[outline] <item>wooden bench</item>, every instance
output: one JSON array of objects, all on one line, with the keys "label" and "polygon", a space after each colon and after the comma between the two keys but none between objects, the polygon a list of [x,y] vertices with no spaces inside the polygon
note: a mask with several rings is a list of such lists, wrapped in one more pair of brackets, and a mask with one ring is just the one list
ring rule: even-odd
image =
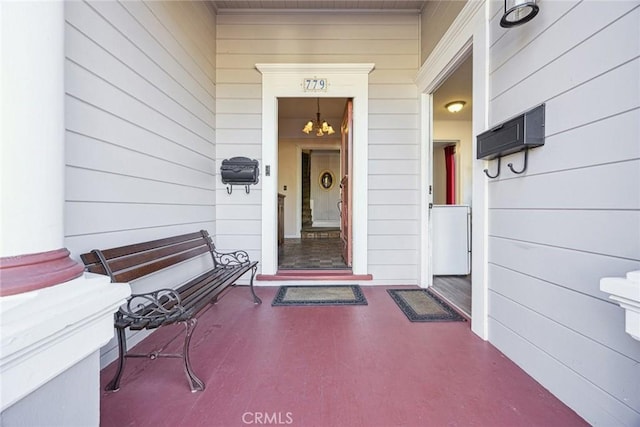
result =
[{"label": "wooden bench", "polygon": [[[194,278],[187,278],[185,283],[158,283],[152,292],[132,295],[116,314],[114,324],[117,334],[119,350],[118,368],[114,377],[105,388],[109,391],[118,391],[126,357],[147,357],[154,359],[160,357],[183,358],[184,368],[192,392],[204,390],[205,384],[194,374],[189,357],[189,344],[197,323],[196,315],[211,303],[215,303],[223,291],[229,287],[235,285],[237,280],[251,270],[250,289],[255,304],[262,302],[252,289],[258,262],[249,260],[248,254],[244,251],[225,253],[217,252],[207,230],[193,233],[103,250],[96,250],[80,255],[87,271],[110,276],[112,282],[131,282],[172,266],[200,256],[208,252],[213,259],[212,267]],[[125,331],[127,327],[131,330],[151,329],[182,322],[185,326],[185,336],[182,354],[164,354],[161,349],[148,354],[128,354]]]}]

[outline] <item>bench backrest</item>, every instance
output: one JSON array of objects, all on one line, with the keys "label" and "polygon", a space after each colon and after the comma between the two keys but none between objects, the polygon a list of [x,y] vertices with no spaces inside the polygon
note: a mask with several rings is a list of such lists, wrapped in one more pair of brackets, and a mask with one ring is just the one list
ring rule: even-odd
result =
[{"label": "bench backrest", "polygon": [[201,231],[157,240],[103,250],[95,250],[81,255],[82,260],[86,267],[86,271],[110,276],[112,282],[129,282],[147,275],[209,252],[212,256],[214,263],[216,262],[212,252],[216,249],[206,229]]}]

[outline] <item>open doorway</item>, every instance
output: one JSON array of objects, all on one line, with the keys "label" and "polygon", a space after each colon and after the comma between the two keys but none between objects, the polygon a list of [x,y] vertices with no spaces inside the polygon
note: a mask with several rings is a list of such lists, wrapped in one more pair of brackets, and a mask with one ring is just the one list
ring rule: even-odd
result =
[{"label": "open doorway", "polygon": [[[314,270],[351,271],[350,260],[345,255],[345,227],[342,218],[348,211],[343,208],[351,203],[342,201],[347,188],[343,183],[348,170],[348,150],[343,143],[349,129],[344,127],[346,106],[351,102],[349,98],[278,98],[278,270]],[[322,126],[323,121],[331,125],[332,132],[315,129],[316,125]],[[303,132],[308,122],[311,129]]]},{"label": "open doorway", "polygon": [[[431,210],[433,291],[434,290],[470,317],[472,296],[471,275],[472,155],[473,148],[472,113],[472,57],[470,54],[452,73],[433,94],[432,196],[433,204]],[[446,106],[460,101],[461,110],[451,112]]]},{"label": "open doorway", "polygon": [[[257,276],[258,280],[271,278],[277,274],[278,235],[277,208],[280,182],[277,175],[279,171],[279,157],[278,148],[280,118],[278,100],[289,97],[328,98],[348,97],[352,102],[353,131],[350,133],[352,157],[356,159],[369,159],[368,135],[369,111],[368,99],[369,74],[376,65],[372,63],[332,63],[328,64],[306,63],[287,64],[283,63],[257,63],[256,68],[262,75],[262,105],[261,112],[262,120],[261,131],[262,160],[261,215],[260,228],[261,232],[260,259],[261,274]],[[352,217],[359,219],[351,222],[352,258],[351,276],[370,280],[368,257],[368,160],[353,162],[350,197]],[[324,74],[323,80],[332,82],[324,91],[322,88],[307,90],[304,84],[296,84],[292,82],[310,82],[309,75]],[[295,128],[300,129],[299,121]]]}]

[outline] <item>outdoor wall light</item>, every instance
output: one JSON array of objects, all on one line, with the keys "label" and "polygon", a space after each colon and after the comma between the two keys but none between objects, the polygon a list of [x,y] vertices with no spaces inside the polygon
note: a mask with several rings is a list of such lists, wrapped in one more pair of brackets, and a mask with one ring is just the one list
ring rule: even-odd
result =
[{"label": "outdoor wall light", "polygon": [[517,26],[525,23],[533,19],[539,11],[539,8],[536,3],[536,0],[504,0],[504,14],[500,21],[500,26],[506,28]]},{"label": "outdoor wall light", "polygon": [[462,110],[462,109],[466,103],[465,101],[454,101],[445,105],[445,107],[448,111],[452,113],[456,113]]}]

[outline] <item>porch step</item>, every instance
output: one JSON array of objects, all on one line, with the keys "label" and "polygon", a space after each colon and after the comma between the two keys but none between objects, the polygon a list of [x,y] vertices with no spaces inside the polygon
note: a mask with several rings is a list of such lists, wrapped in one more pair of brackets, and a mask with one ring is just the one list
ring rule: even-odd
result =
[{"label": "porch step", "polygon": [[312,239],[335,238],[340,238],[340,229],[337,227],[333,228],[317,227],[310,227],[308,228],[303,228],[301,231],[301,239]]}]

